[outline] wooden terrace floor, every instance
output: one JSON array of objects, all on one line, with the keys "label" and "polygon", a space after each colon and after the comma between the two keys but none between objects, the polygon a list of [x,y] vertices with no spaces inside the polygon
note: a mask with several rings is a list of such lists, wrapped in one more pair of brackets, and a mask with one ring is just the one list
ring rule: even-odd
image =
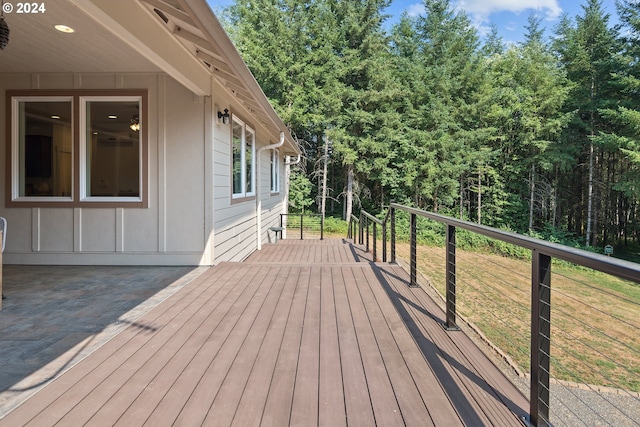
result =
[{"label": "wooden terrace floor", "polygon": [[0,426],[113,426],[331,426],[434,426],[479,425],[519,426],[529,403],[462,332],[448,332],[442,327],[444,314],[422,289],[408,288],[408,276],[399,266],[371,263],[361,248],[339,239],[319,241],[284,240],[266,246],[242,263],[223,263],[209,269],[0,420]]}]

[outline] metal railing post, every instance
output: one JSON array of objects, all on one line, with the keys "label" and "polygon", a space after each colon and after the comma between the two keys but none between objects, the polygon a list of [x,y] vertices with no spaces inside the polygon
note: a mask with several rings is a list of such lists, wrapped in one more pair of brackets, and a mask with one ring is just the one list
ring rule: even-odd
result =
[{"label": "metal railing post", "polygon": [[460,330],[456,323],[456,230],[455,226],[447,225],[446,238],[446,330]]},{"label": "metal railing post", "polygon": [[373,262],[377,262],[377,223],[375,222],[373,222]]},{"label": "metal railing post", "polygon": [[351,238],[355,244],[358,240],[357,234],[358,232],[359,223],[356,223],[354,220],[352,227],[352,234]]},{"label": "metal railing post", "polygon": [[382,256],[382,260],[385,264],[387,261],[387,226],[386,222],[385,222],[382,227],[382,236],[383,246],[382,248],[383,252]]},{"label": "metal railing post", "polygon": [[354,241],[355,244],[356,240],[355,235],[355,230],[356,224],[352,216],[350,219],[349,229],[348,233],[348,238]]},{"label": "metal railing post", "polygon": [[324,219],[325,221],[324,214],[321,218],[321,225],[320,236],[320,240],[324,240]]},{"label": "metal railing post", "polygon": [[367,254],[369,251],[369,219],[365,217],[366,219],[366,242],[365,246]]},{"label": "metal railing post", "polygon": [[395,209],[390,206],[391,211],[390,216],[391,214],[391,243],[390,241],[391,249],[391,257],[390,262],[392,263],[396,263],[396,230],[395,213],[396,213]]},{"label": "metal railing post", "polygon": [[300,223],[300,240],[303,240],[303,219],[304,215],[302,213],[300,217],[301,218]]},{"label": "metal railing post", "polygon": [[535,248],[532,253],[532,296],[531,319],[531,357],[530,402],[530,422],[532,426],[541,427],[549,426],[549,408],[550,358],[551,294],[551,257],[541,253]]},{"label": "metal railing post", "polygon": [[363,217],[362,213],[360,213],[359,228],[359,243],[361,246],[364,242],[364,228]]},{"label": "metal railing post", "polygon": [[415,213],[411,213],[410,220],[410,272],[410,287],[417,287],[417,242],[416,229],[417,217]]}]

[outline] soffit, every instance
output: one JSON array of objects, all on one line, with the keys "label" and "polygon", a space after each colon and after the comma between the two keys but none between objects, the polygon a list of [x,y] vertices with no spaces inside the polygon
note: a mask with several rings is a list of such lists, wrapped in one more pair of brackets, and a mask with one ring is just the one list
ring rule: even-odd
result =
[{"label": "soffit", "polygon": [[254,93],[247,86],[247,82],[241,79],[242,72],[235,67],[230,59],[230,55],[239,55],[234,47],[230,52],[219,46],[215,41],[211,40],[211,33],[202,27],[201,22],[195,22],[192,16],[192,11],[187,12],[187,6],[178,0],[141,0],[150,10],[157,15],[159,20],[164,23],[165,29],[173,35],[185,49],[192,53],[194,57],[216,77],[227,90],[231,93],[263,124],[269,126],[273,125],[272,121],[264,111],[259,99],[261,94]]},{"label": "soffit", "polygon": [[[106,28],[98,24],[75,5],[67,0],[56,0],[44,3],[47,9],[44,13],[30,14],[5,13],[4,16],[10,30],[9,44],[0,53],[0,73],[57,73],[78,72],[89,73],[112,72],[160,72],[160,68],[141,55]],[[55,30],[54,25],[63,24],[73,28],[76,32],[67,34]]]}]

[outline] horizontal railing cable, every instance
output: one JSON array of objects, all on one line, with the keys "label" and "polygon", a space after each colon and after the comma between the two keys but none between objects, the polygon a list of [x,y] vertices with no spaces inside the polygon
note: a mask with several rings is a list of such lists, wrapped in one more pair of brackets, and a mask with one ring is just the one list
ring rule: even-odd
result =
[{"label": "horizontal railing cable", "polygon": [[[619,281],[587,282],[581,270],[576,269],[575,277],[566,273],[578,265],[586,270],[602,272],[633,283],[640,283],[640,265],[622,260],[397,204],[392,202],[382,220],[364,211],[350,221],[349,236],[354,238],[352,224],[358,224],[361,245],[366,231],[367,251],[372,232],[374,256],[381,245],[385,262],[388,241],[387,228],[390,221],[392,262],[396,261],[397,222],[410,223],[410,229],[403,230],[401,235],[409,240],[408,259],[411,286],[417,286],[416,276],[418,269],[426,267],[432,277],[435,267],[444,269],[446,274],[428,278],[428,282],[445,300],[447,330],[455,330],[456,313],[460,312],[466,322],[485,337],[499,353],[513,359],[517,368],[530,366],[530,400],[529,423],[538,426],[549,425],[640,424],[626,406],[639,408],[640,400],[638,373],[633,364],[640,354],[635,338],[640,328],[634,321],[640,317],[640,301],[634,298],[637,293]],[[503,262],[490,255],[462,249],[456,242],[456,229],[460,229],[531,251],[531,259]],[[423,220],[434,221],[438,226],[428,225],[430,232],[442,233],[445,238],[444,249],[436,251],[436,258],[444,262],[434,264],[433,250],[427,258],[420,258],[417,250],[418,228],[428,224]],[[554,415],[549,399],[564,412]],[[522,265],[529,262],[531,275],[522,273]],[[552,260],[560,260],[576,266],[555,265]],[[380,230],[383,238],[377,241]]]},{"label": "horizontal railing cable", "polygon": [[[556,332],[579,342],[584,346],[592,350],[606,361],[610,362],[614,364],[617,362],[607,355],[595,349],[594,347],[587,344],[582,341],[577,337],[561,329]],[[611,382],[619,388],[623,394],[626,392],[630,397],[632,394],[622,388],[620,384],[613,382],[610,378],[605,376],[597,370],[590,364],[586,364],[585,367],[594,374],[594,376],[600,377],[603,381]],[[571,347],[565,346],[557,342],[554,343],[556,348],[563,350],[565,354],[567,354],[579,361],[580,360],[579,355],[576,350],[571,349]],[[620,367],[632,376],[637,376],[633,371],[626,367]]]},{"label": "horizontal railing cable", "polygon": [[[579,396],[579,394],[575,391],[580,390],[576,387],[569,387],[565,386],[560,383],[555,383],[562,386],[563,386],[568,393],[572,394],[575,399],[582,403],[585,407],[592,411],[593,414],[605,422],[610,425],[605,418],[602,417],[598,412],[591,409],[594,401],[587,402]],[[598,400],[608,403],[610,407],[619,413],[625,418],[632,422],[635,425],[640,425],[637,421],[630,417],[627,413],[623,411],[613,402],[608,398],[606,393],[598,393]],[[573,376],[577,384],[580,380],[580,378],[576,376],[571,369],[554,357],[552,360],[554,363],[554,367],[561,369],[569,376]],[[588,384],[583,384],[583,387],[594,392],[599,392],[596,388]]]}]

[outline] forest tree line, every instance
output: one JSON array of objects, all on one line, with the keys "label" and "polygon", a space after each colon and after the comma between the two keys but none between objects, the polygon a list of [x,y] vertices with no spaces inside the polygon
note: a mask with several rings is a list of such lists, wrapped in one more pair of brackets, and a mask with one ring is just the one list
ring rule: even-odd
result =
[{"label": "forest tree line", "polygon": [[[321,183],[325,160],[329,193],[328,211],[348,216],[357,207],[380,213],[390,200],[488,225],[565,241],[571,237],[587,246],[640,243],[640,0],[617,0],[618,25],[612,25],[599,0],[584,0],[581,15],[562,18],[546,37],[541,18],[530,14],[523,43],[506,44],[494,29],[482,39],[464,11],[455,11],[448,0],[423,0],[425,13],[415,17],[404,15],[388,29],[384,12],[390,0],[238,0],[223,13],[222,22],[270,101],[305,150],[306,167],[292,178],[292,203],[300,208],[312,203]],[[313,188],[310,197],[303,197],[308,188]]]}]

